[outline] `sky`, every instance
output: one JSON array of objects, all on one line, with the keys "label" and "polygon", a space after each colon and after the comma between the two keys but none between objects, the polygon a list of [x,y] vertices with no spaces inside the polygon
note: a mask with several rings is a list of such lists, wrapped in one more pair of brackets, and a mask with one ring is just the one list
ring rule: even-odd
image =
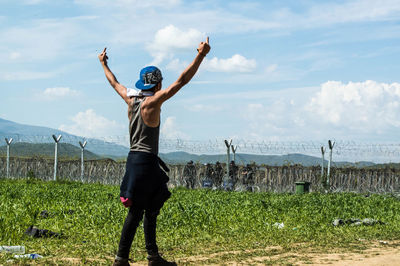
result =
[{"label": "sky", "polygon": [[141,68],[147,65],[156,65],[163,71],[163,88],[175,81],[196,55],[198,44],[209,36],[211,49],[193,80],[163,105],[161,115],[161,137],[165,139],[181,139],[199,141],[231,138],[253,141],[316,141],[332,139],[350,141],[383,142],[398,142],[400,125],[400,0],[328,1],[297,0],[289,1],[257,1],[113,0],[0,0],[2,7],[0,11],[0,89],[0,118],[20,123],[55,128],[86,137],[126,136],[128,132],[127,106],[107,82],[97,56],[106,47],[111,69],[121,84],[133,89]]}]

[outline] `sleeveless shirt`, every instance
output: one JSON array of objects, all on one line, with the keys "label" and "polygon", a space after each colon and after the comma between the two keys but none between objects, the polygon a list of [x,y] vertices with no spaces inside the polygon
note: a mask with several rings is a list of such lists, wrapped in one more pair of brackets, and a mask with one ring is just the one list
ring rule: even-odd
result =
[{"label": "sleeveless shirt", "polygon": [[156,127],[150,127],[145,124],[142,117],[141,112],[141,106],[143,99],[136,98],[134,102],[133,107],[131,111],[131,116],[129,124],[130,142],[130,151],[137,151],[150,153],[158,155],[159,135],[160,124]]}]

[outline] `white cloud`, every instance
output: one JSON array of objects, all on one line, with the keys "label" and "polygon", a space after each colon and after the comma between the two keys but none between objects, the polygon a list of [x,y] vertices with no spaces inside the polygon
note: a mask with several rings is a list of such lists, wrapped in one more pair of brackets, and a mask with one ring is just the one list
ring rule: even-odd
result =
[{"label": "white cloud", "polygon": [[[101,37],[94,32],[95,26],[90,23],[95,21],[96,17],[90,16],[83,16],[81,17],[74,17],[58,19],[43,19],[31,20],[22,26],[8,27],[0,30],[0,39],[4,40],[0,44],[0,60],[7,60],[12,59],[13,52],[15,58],[15,50],[18,50],[18,57],[22,57],[25,62],[50,60],[58,58],[64,55],[71,54],[76,46],[80,46],[84,43],[91,43]],[[80,35],[82,38],[75,38]]]},{"label": "white cloud", "polygon": [[[241,15],[234,12],[227,11],[225,3],[221,8],[213,4],[209,5],[207,2],[202,2],[198,1],[194,2],[177,0],[154,0],[150,1],[124,0],[109,1],[105,0],[75,0],[75,3],[96,9],[96,12],[104,12],[104,18],[113,9],[113,17],[106,23],[107,27],[112,26],[114,31],[120,32],[125,31],[132,32],[133,28],[135,32],[145,29],[141,31],[141,41],[145,38],[148,33],[153,31],[155,26],[160,25],[168,25],[172,24],[178,27],[201,29],[210,32],[224,32],[233,33],[274,29],[283,27],[280,22],[272,21],[266,21],[264,17],[260,19]],[[126,38],[117,41],[126,42],[130,35],[117,35]],[[130,41],[137,40],[137,35],[134,35]],[[137,18],[136,22],[132,24],[132,18]],[[238,10],[243,10],[239,6]],[[143,22],[143,26],[138,24]],[[154,19],[156,17],[156,24]],[[128,27],[132,29],[126,29]]]},{"label": "white cloud", "polygon": [[[273,91],[269,90],[255,92],[249,95],[243,95],[238,99],[239,94],[225,95],[224,102],[229,105],[225,108],[233,108],[238,105],[242,106],[242,111],[231,118],[233,122],[240,118],[240,130],[236,134],[246,138],[261,140],[319,140],[331,138],[353,140],[395,140],[400,129],[400,83],[381,83],[369,80],[364,82],[354,82],[344,83],[337,81],[329,81],[324,83],[318,88],[297,88]],[[212,99],[220,99],[218,94],[207,99],[210,104],[219,105]],[[200,101],[205,99],[196,99]]]},{"label": "white cloud", "polygon": [[176,138],[183,139],[187,139],[189,138],[188,135],[180,131],[178,126],[176,122],[176,117],[169,116],[171,117],[167,117],[160,131],[161,136],[162,138],[171,139],[178,139]]},{"label": "white cloud", "polygon": [[178,72],[182,72],[189,64],[189,63],[185,61],[181,61],[178,59],[173,59],[166,65],[166,69]]},{"label": "white cloud", "polygon": [[317,5],[311,7],[306,17],[308,26],[316,27],[331,24],[367,21],[380,21],[384,20],[397,19],[400,11],[400,2],[396,0],[385,0],[381,1],[367,0],[357,0],[355,1],[348,1],[344,3],[326,4],[325,3]]},{"label": "white cloud", "polygon": [[[86,14],[96,14],[98,17],[74,17],[58,19],[41,19],[29,20],[22,26],[7,27],[0,30],[0,60],[6,60],[10,58],[10,47],[17,50],[26,62],[59,58],[62,55],[76,53],[75,47],[92,47],[104,42],[104,36],[109,36],[106,41],[114,45],[130,45],[148,42],[147,48],[155,58],[153,62],[158,63],[165,59],[169,54],[181,49],[195,49],[199,41],[203,40],[205,36],[203,32],[234,34],[259,31],[266,31],[270,34],[277,32],[284,34],[285,29],[292,29],[316,27],[325,27],[333,24],[377,20],[383,21],[398,18],[400,9],[400,1],[348,1],[344,3],[337,3],[304,5],[302,13],[296,13],[286,9],[273,8],[261,17],[254,16],[251,8],[244,14],[240,14],[242,10],[237,8],[227,10],[218,5],[211,8],[205,3],[191,3],[175,0],[148,1],[126,0],[107,1],[103,0],[76,0],[74,4],[83,5],[89,9]],[[24,0],[32,4],[43,2],[40,0]],[[108,16],[111,8],[117,8],[112,17]],[[264,7],[256,5],[256,11]],[[171,8],[168,12],[159,8]],[[388,34],[396,35],[395,29]],[[157,31],[152,43],[151,36]],[[156,27],[161,27],[169,25],[158,31]],[[362,34],[366,36],[377,34]],[[383,30],[389,26],[385,25]]]},{"label": "white cloud", "polygon": [[278,67],[278,66],[277,64],[274,64],[270,65],[265,68],[265,72],[269,74],[276,72],[276,71]]},{"label": "white cloud", "polygon": [[71,97],[76,97],[80,95],[81,94],[79,91],[73,90],[68,87],[55,87],[51,88],[47,88],[42,92],[41,97],[42,95],[44,99],[48,100],[52,100],[60,98]]},{"label": "white cloud", "polygon": [[251,72],[256,69],[257,64],[255,60],[253,59],[248,59],[241,55],[237,54],[236,54],[231,57],[232,58],[224,59],[220,59],[216,57],[213,58],[209,60],[207,58],[204,62],[204,69],[211,72]]},{"label": "white cloud", "polygon": [[9,58],[12,60],[15,60],[21,57],[21,53],[17,52],[12,52],[9,54]]},{"label": "white cloud", "polygon": [[[216,57],[209,60],[205,59],[202,65],[202,69],[211,72],[222,72],[245,73],[251,72],[256,69],[257,64],[254,59],[248,59],[241,55],[235,54],[230,58],[224,59],[220,59]],[[185,61],[181,61],[177,58],[173,59],[167,64],[166,69],[175,71],[180,72],[184,70],[189,64],[189,63]],[[266,68],[267,73],[271,74],[276,71],[277,65],[272,65]]]},{"label": "white cloud", "polygon": [[119,136],[125,133],[127,129],[125,126],[120,124],[113,120],[110,120],[100,115],[96,114],[93,109],[89,109],[85,111],[77,113],[74,117],[71,118],[72,124],[66,125],[64,124],[60,125],[59,130],[65,131],[72,134],[89,138],[89,137],[96,138],[102,138],[108,136]]},{"label": "white cloud", "polygon": [[396,0],[385,0],[381,1],[367,0],[352,0],[354,1],[336,2],[321,1],[316,4],[315,2],[310,2],[310,4],[304,4],[301,12],[296,12],[288,8],[274,8],[268,15],[268,22],[272,25],[276,25],[274,29],[301,29],[320,28],[335,25],[349,23],[369,22],[382,21],[397,20],[400,12],[400,2]]},{"label": "white cloud", "polygon": [[185,108],[190,111],[196,112],[207,113],[215,113],[223,110],[223,106],[222,105],[206,104],[208,105],[202,104],[191,104],[189,105],[185,105]]},{"label": "white cloud", "polygon": [[[106,41],[115,47],[119,45],[128,45],[148,43],[146,47],[154,58],[153,63],[157,64],[174,54],[185,49],[195,49],[198,43],[205,38],[204,32],[211,32],[211,46],[213,37],[219,33],[232,34],[260,31],[266,31],[270,34],[280,33],[284,34],[285,29],[292,29],[316,27],[325,27],[332,24],[376,20],[384,21],[398,17],[400,8],[400,1],[386,1],[382,2],[366,1],[349,1],[345,3],[304,5],[304,11],[296,13],[286,9],[275,8],[268,12],[267,19],[254,16],[250,7],[244,15],[238,7],[227,10],[218,5],[213,8],[208,7],[206,3],[190,3],[176,0],[150,1],[126,0],[109,1],[103,0],[79,0],[74,3],[90,8],[85,14],[95,14],[95,17],[91,16],[73,17],[57,19],[42,19],[28,20],[26,24],[0,29],[0,60],[14,60],[23,58],[26,62],[52,60],[74,54],[87,54],[87,51],[82,52],[82,47],[92,47],[104,42],[104,36],[109,36]],[[110,8],[117,8],[112,16],[107,16]],[[26,3],[40,3],[42,0],[26,0]],[[16,49],[20,55],[10,55]],[[161,8],[170,8],[167,13]],[[396,27],[390,34],[395,35]],[[362,34],[365,36],[377,34]]]},{"label": "white cloud", "polygon": [[290,99],[286,99],[282,97],[274,99],[270,102],[266,103],[260,103],[261,99],[260,99],[254,103],[249,103],[245,105],[240,115],[244,120],[242,137],[243,135],[253,140],[263,140],[267,139],[272,140],[292,140],[301,138],[299,134],[295,134],[293,128],[302,127],[303,124],[300,118],[300,115],[297,109],[296,113],[296,107],[290,104]]},{"label": "white cloud", "polygon": [[248,3],[244,4],[247,8],[245,15],[242,15],[244,9],[239,6],[231,5],[233,9],[224,8],[227,4],[219,5],[213,5],[213,9],[208,8],[207,1],[202,4],[198,2],[192,5],[185,3],[195,11],[188,11],[188,9],[178,9],[177,12],[170,12],[167,14],[159,14],[159,19],[164,23],[173,23],[176,25],[183,25],[200,29],[215,33],[239,33],[263,31],[268,32],[273,35],[277,35],[289,34],[285,30],[292,30],[308,28],[320,28],[338,24],[351,23],[394,20],[398,19],[400,11],[400,2],[396,0],[386,0],[382,1],[366,0],[355,0],[357,1],[333,2],[317,2],[303,3],[301,12],[291,10],[284,5],[266,10],[264,5],[253,5]]},{"label": "white cloud", "polygon": [[321,85],[321,89],[316,95],[312,97],[307,107],[308,110],[312,112],[325,122],[331,124],[349,128],[363,128],[366,130],[374,130],[387,128],[388,126],[400,127],[400,93],[400,83],[385,84],[369,80],[364,82],[350,82],[346,84],[336,81],[329,81]]},{"label": "white cloud", "polygon": [[[137,0],[116,0],[112,1],[104,0],[73,0],[77,4],[90,6],[94,8],[102,8],[106,6],[108,8],[119,8],[128,9],[147,8],[162,7],[167,8],[171,8],[180,4],[182,0],[149,0],[145,1]],[[37,0],[29,0],[32,1],[39,1]]]},{"label": "white cloud", "polygon": [[[299,80],[301,79],[311,71],[308,69],[290,66],[291,65],[280,65],[274,64],[266,67],[262,67],[258,68],[258,65],[256,61],[256,67],[250,72],[236,72],[242,74],[238,75],[230,75],[228,79],[219,79],[219,83],[220,82],[235,84],[245,84],[253,86],[258,86],[271,82],[277,82]],[[250,68],[246,69],[250,71]]]},{"label": "white cloud", "polygon": [[152,64],[156,65],[162,62],[166,58],[172,58],[174,54],[179,51],[191,49],[195,49],[196,45],[203,39],[205,39],[205,35],[196,29],[191,28],[185,31],[178,28],[173,25],[169,25],[157,31],[152,42],[147,45],[147,48],[151,54],[154,58]]},{"label": "white cloud", "polygon": [[28,5],[35,5],[45,2],[45,0],[23,0],[23,4]]},{"label": "white cloud", "polygon": [[27,71],[22,71],[18,72],[6,72],[0,73],[0,80],[11,81],[31,80],[44,79],[50,78],[57,74],[55,73],[57,72],[45,72]]}]

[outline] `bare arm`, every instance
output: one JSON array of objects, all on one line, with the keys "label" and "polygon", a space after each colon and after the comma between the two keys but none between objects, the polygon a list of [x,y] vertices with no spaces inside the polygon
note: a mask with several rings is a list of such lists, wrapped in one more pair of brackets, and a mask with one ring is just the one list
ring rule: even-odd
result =
[{"label": "bare arm", "polygon": [[130,100],[127,96],[127,88],[118,82],[115,76],[109,68],[107,62],[108,57],[106,53],[106,49],[105,47],[103,51],[98,57],[99,59],[104,71],[106,77],[110,84],[115,90],[124,100],[127,104],[128,104]]},{"label": "bare arm", "polygon": [[202,42],[199,44],[198,53],[192,63],[187,67],[176,81],[170,85],[167,89],[157,92],[154,98],[154,104],[161,106],[162,103],[170,98],[174,95],[185,85],[191,80],[196,73],[205,56],[210,50],[209,41],[209,37],[207,37],[206,42]]}]

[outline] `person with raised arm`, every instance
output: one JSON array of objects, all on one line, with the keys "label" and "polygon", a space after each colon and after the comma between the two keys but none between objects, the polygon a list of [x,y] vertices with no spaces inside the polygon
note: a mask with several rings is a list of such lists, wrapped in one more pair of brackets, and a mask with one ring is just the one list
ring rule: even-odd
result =
[{"label": "person with raised arm", "polygon": [[161,105],[167,100],[173,96],[185,85],[190,81],[197,71],[204,58],[210,50],[208,36],[206,41],[199,44],[196,56],[192,62],[183,72],[176,81],[166,89],[162,89],[162,73],[156,66],[147,66],[140,71],[139,79],[135,85],[140,91],[129,89],[119,83],[107,64],[108,57],[106,53],[106,47],[98,56],[106,77],[110,84],[128,105],[128,109],[130,144],[130,151],[127,158],[126,169],[120,188],[120,198],[125,207],[130,208],[123,226],[117,255],[113,265],[129,265],[129,252],[138,226],[144,215],[143,224],[146,248],[148,255],[148,265],[176,265],[176,262],[169,262],[160,256],[156,242],[156,227],[157,217],[164,203],[171,195],[167,186],[169,179],[166,173],[170,170],[158,156]]}]

